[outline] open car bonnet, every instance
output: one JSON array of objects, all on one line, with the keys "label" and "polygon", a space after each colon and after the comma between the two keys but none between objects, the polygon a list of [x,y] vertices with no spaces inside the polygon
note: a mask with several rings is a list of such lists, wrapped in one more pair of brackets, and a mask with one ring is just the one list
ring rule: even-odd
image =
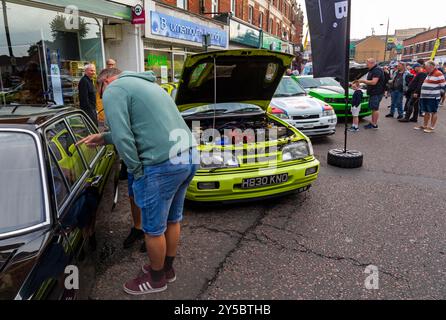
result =
[{"label": "open car bonnet", "polygon": [[[292,61],[293,56],[288,54],[258,49],[249,49],[247,50],[233,50],[217,51],[192,55],[186,59],[176,98],[176,103],[181,112],[200,105],[219,103],[241,102],[254,104],[266,111],[273,96],[286,70]],[[217,96],[214,102],[214,92]]]}]

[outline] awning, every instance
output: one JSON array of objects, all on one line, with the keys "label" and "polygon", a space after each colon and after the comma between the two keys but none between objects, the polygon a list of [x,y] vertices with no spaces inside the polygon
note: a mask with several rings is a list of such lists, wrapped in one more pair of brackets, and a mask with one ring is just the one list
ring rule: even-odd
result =
[{"label": "awning", "polygon": [[127,6],[103,0],[97,0],[93,1],[89,0],[32,0],[29,2],[40,3],[54,6],[59,7],[64,11],[66,7],[70,6],[74,6],[78,8],[80,12],[85,12],[101,16],[119,19],[129,21],[131,21],[131,8]]}]

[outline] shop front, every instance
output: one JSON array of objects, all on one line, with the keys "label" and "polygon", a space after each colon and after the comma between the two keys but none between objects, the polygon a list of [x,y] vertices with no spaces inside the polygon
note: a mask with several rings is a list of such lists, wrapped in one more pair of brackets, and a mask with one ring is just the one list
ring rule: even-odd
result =
[{"label": "shop front", "polygon": [[61,105],[77,105],[78,101],[77,85],[84,72],[85,64],[94,64],[97,70],[101,70],[104,66],[104,47],[102,35],[104,19],[130,20],[131,13],[130,8],[107,1],[45,0],[21,2],[0,1],[0,105],[7,103],[30,104],[39,104],[51,101]]},{"label": "shop front", "polygon": [[261,30],[248,25],[241,20],[237,19],[238,18],[231,17],[229,24],[230,24],[230,49],[251,48],[261,48],[262,31]]},{"label": "shop front", "polygon": [[294,46],[290,43],[281,39],[271,35],[262,30],[247,24],[241,20],[231,16],[229,23],[230,27],[230,49],[253,48],[257,48],[294,54]]},{"label": "shop front", "polygon": [[269,34],[265,32],[262,32],[262,48],[264,49],[282,52],[286,53],[295,54],[295,50],[294,45],[286,41],[280,39]]},{"label": "shop front", "polygon": [[[228,26],[215,20],[208,19],[189,13],[186,11],[170,7],[154,1],[145,1],[146,20],[144,42],[144,58],[145,70],[151,70],[156,74],[158,83],[177,82],[180,77],[186,57],[191,54],[203,52],[207,50],[219,50],[228,48]],[[205,46],[205,37],[207,41]]]}]

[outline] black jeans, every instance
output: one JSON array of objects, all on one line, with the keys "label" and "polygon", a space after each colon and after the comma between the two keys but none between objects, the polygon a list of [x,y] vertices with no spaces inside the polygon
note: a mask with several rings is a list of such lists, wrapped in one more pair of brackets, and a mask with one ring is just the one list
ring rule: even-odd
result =
[{"label": "black jeans", "polygon": [[[419,98],[413,98],[413,96],[407,104],[407,110],[406,114],[405,119],[410,120],[414,120],[414,121],[418,119],[419,111]],[[413,112],[413,115],[411,119],[410,118],[412,114]]]}]

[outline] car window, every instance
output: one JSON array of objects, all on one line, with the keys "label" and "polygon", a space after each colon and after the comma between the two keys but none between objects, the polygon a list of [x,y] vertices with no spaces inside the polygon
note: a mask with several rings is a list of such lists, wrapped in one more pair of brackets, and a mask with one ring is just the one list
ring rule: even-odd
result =
[{"label": "car window", "polygon": [[75,146],[75,142],[64,121],[61,121],[49,126],[45,132],[46,144],[51,147],[52,142],[60,153],[61,159],[57,161],[60,168],[70,188],[75,185],[86,171],[86,169],[79,153],[79,149]]},{"label": "car window", "polygon": [[321,85],[320,84],[316,79],[309,77],[300,77],[302,78],[298,78],[299,83],[306,89],[317,88]]},{"label": "car window", "polygon": [[17,132],[0,132],[0,203],[1,205],[0,234],[7,233],[35,226],[45,221],[44,198],[42,184],[42,177],[40,167],[37,145],[33,137],[29,134]]},{"label": "car window", "polygon": [[52,151],[50,151],[50,163],[51,173],[53,185],[53,194],[55,198],[56,202],[57,209],[60,209],[64,201],[67,197],[69,193],[68,185],[67,186],[58,164],[58,160],[56,160],[54,155]]},{"label": "car window", "polygon": [[334,79],[332,78],[327,77],[325,78],[321,78],[315,79],[320,82],[320,86],[335,86],[342,87],[340,83]]},{"label": "car window", "polygon": [[305,95],[305,91],[296,81],[291,78],[287,77],[281,79],[281,81],[274,95],[274,97],[278,98],[281,97],[290,97],[294,96]]},{"label": "car window", "polygon": [[[76,142],[84,138],[93,133],[91,128],[87,126],[85,120],[80,116],[68,117],[67,121],[70,127],[75,135]],[[84,144],[80,144],[79,148],[89,166],[92,164],[97,155],[100,150],[100,147],[93,148],[89,148]]]}]

